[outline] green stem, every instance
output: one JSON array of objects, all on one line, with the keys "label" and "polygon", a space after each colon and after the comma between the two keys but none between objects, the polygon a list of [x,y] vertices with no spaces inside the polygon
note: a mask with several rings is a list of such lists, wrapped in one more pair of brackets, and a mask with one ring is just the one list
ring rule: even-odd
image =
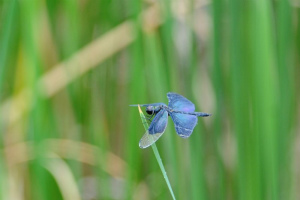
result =
[{"label": "green stem", "polygon": [[[154,154],[161,170],[164,178],[166,182],[173,199],[175,200],[176,199],[174,194],[166,172],[160,156],[157,148],[154,142],[151,146],[154,152]],[[146,131],[147,131],[149,127],[145,117],[143,113],[140,108],[140,106],[138,106],[140,115],[141,117],[142,122]]]}]

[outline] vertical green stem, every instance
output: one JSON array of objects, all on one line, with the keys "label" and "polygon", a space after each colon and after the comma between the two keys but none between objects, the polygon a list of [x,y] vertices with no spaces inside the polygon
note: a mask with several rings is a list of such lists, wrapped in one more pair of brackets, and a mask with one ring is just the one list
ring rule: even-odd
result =
[{"label": "vertical green stem", "polygon": [[[154,154],[161,170],[168,187],[173,199],[175,200],[176,199],[175,197],[170,183],[166,172],[164,167],[160,156],[157,148],[154,142],[151,146],[154,152]],[[148,130],[149,127],[145,117],[143,113],[140,108],[140,106],[138,106],[140,115],[141,117],[142,122],[144,126],[145,130]]]}]

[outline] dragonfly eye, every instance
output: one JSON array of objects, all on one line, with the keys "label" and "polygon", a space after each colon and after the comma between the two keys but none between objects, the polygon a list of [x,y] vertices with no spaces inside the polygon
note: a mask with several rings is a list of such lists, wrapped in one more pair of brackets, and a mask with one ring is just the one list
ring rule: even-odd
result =
[{"label": "dragonfly eye", "polygon": [[152,115],[154,112],[154,107],[153,106],[149,106],[145,108],[147,109],[145,110],[147,114]]}]

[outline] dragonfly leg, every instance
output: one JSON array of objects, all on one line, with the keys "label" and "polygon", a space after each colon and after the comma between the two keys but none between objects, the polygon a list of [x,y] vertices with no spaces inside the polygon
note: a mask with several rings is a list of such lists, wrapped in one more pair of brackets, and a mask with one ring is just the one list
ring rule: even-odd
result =
[{"label": "dragonfly leg", "polygon": [[150,115],[145,116],[145,119],[149,122],[151,122],[152,119],[155,114],[153,111]]}]

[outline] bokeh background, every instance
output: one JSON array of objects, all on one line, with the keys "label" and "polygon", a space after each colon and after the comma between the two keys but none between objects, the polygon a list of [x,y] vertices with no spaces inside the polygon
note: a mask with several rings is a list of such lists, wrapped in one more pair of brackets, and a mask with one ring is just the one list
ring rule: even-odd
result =
[{"label": "bokeh background", "polygon": [[143,199],[172,199],[151,148],[139,149],[138,142],[145,132],[136,107],[129,107],[129,104],[162,102],[167,103],[167,92],[172,91],[183,95],[195,103],[197,111],[212,113],[210,118],[200,118],[190,139],[183,139],[177,136],[171,118],[164,135],[156,143],[177,199],[217,200],[293,200],[300,199],[300,127],[299,123],[300,65],[300,4],[298,0],[256,0],[250,1],[226,0],[126,0],[120,1],[100,0],[1,0],[0,6],[0,200],[42,200]]}]

